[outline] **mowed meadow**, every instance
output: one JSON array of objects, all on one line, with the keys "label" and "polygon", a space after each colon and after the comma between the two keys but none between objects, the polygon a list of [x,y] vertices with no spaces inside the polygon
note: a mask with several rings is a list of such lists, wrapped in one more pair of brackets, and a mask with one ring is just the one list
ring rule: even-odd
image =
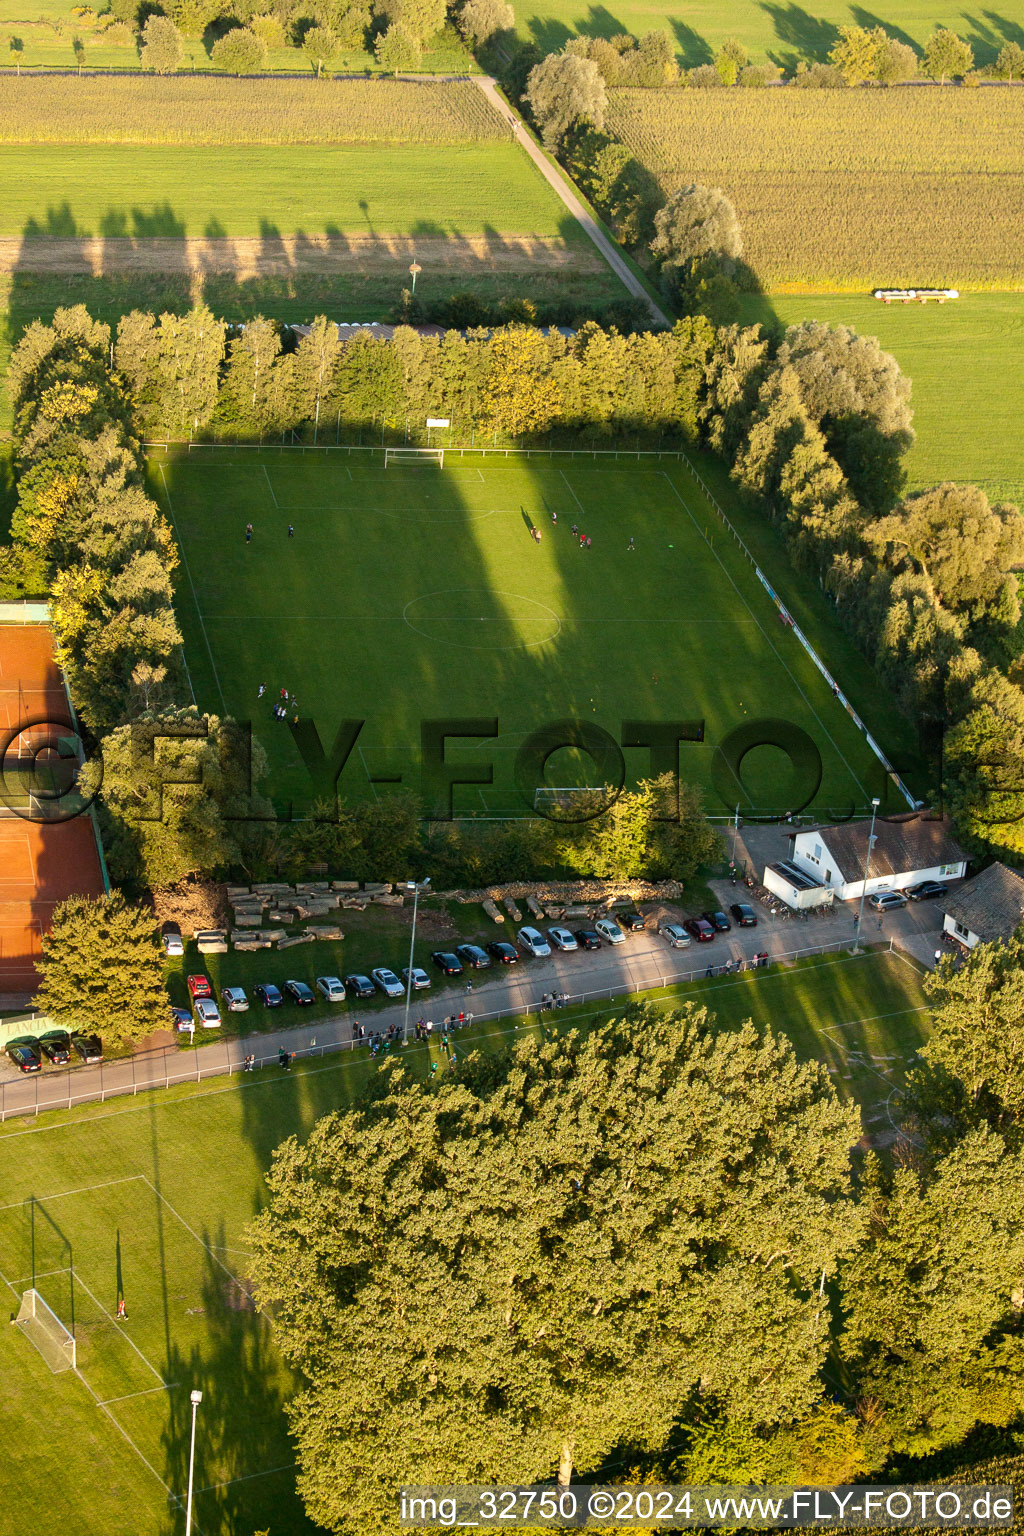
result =
[{"label": "mowed meadow", "polygon": [[720,186],[735,203],[743,229],[745,256],[763,288],[779,292],[857,291],[882,286],[945,286],[1012,290],[1024,286],[1024,90],[924,88],[814,92],[782,89],[754,91],[618,90],[610,92],[608,127],[657,177],[667,192],[694,181]]}]

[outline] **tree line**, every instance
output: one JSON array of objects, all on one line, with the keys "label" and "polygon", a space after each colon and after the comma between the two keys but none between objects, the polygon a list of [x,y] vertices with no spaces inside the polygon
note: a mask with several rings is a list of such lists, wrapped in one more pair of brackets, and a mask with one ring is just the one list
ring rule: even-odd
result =
[{"label": "tree line", "polygon": [[311,1518],[331,1531],[395,1529],[386,1491],[402,1484],[532,1483],[602,1477],[626,1483],[833,1485],[884,1477],[894,1462],[958,1446],[974,1427],[1016,1423],[1024,1380],[1024,1216],[1018,1194],[1024,1167],[1024,1067],[1015,979],[1024,960],[1022,939],[980,948],[957,974],[948,960],[929,982],[935,1027],[907,1086],[910,1139],[897,1140],[896,1157],[854,1152],[862,1133],[858,1111],[839,1099],[824,1064],[799,1062],[788,1039],[751,1023],[727,1030],[696,1004],[671,1014],[643,1004],[596,1026],[523,1039],[504,1051],[462,1057],[445,1078],[420,1081],[399,1060],[385,1066],[354,1108],[325,1116],[302,1144],[294,1137],[279,1147],[268,1177],[270,1200],[248,1229],[257,1299],[273,1311],[277,1339],[304,1385],[287,1409],[299,1453],[298,1485]]}]

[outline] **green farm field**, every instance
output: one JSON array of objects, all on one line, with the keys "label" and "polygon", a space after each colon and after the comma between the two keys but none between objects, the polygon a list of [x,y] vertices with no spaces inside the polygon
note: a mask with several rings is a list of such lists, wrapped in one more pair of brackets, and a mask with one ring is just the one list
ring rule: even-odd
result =
[{"label": "green farm field", "polygon": [[[456,814],[516,814],[530,808],[512,782],[514,756],[531,730],[568,717],[599,725],[619,740],[622,720],[706,720],[704,739],[680,747],[681,775],[708,792],[709,810],[722,816],[739,802],[763,811],[788,809],[798,797],[789,760],[776,748],[759,746],[743,764],[750,796],[729,768],[716,769],[716,748],[733,729],[767,718],[790,721],[817,743],[823,774],[813,801],[821,810],[864,807],[885,781],[859,731],[777,612],[744,556],[704,503],[696,484],[672,457],[654,465],[539,456],[523,462],[448,454],[444,467],[389,467],[368,452],[213,449],[151,461],[152,490],[172,516],[183,558],[177,601],[196,698],[203,708],[250,719],[269,756],[271,793],[279,803],[308,804],[312,783],[286,725],[272,718],[271,706],[282,687],[294,695],[328,750],[342,719],[366,721],[338,786],[345,797],[378,793],[369,777],[401,772],[405,786],[418,789],[421,721],[440,718],[495,717],[498,737],[449,744],[448,760],[494,766],[494,784],[455,789]],[[885,742],[890,717],[879,713],[868,669],[833,627],[825,632],[833,666]],[[548,784],[574,784],[578,765],[558,751],[546,767]],[[650,772],[647,748],[624,753],[630,781]],[[582,551],[570,530],[576,522],[592,537],[592,547]],[[242,537],[248,520],[255,525],[251,546]]]},{"label": "green farm field", "polygon": [[905,460],[909,487],[917,489],[948,479],[970,481],[983,486],[990,497],[1024,503],[1024,448],[1019,425],[1024,413],[1024,295],[965,292],[959,300],[941,305],[885,305],[870,298],[836,295],[752,297],[744,301],[744,320],[788,326],[804,318],[852,326],[860,335],[875,336],[913,382],[915,444]]},{"label": "green farm field", "polygon": [[[353,1102],[373,1069],[366,1054],[300,1062],[290,1075],[267,1071],[24,1120],[11,1119],[0,1130],[0,1272],[12,1315],[31,1281],[59,1315],[75,1321],[79,1370],[54,1375],[18,1328],[0,1331],[0,1401],[5,1429],[4,1513],[8,1528],[38,1536],[181,1536],[187,1472],[190,1389],[203,1390],[197,1433],[195,1528],[207,1536],[246,1536],[269,1527],[276,1536],[313,1536],[294,1491],[292,1451],[282,1410],[294,1385],[276,1350],[272,1322],[253,1313],[246,1292],[245,1225],[264,1200],[263,1176],[275,1147],[290,1134],[305,1136],[318,1116]],[[725,1028],[751,1017],[791,1036],[799,1056],[824,1062],[840,1095],[862,1104],[866,1127],[884,1141],[891,1131],[890,1108],[904,1069],[928,1032],[918,971],[897,956],[867,953],[695,984],[657,997],[658,1005],[705,1001]],[[475,1025],[460,1037],[466,1047],[494,1048],[536,1024]],[[40,1451],[60,1426],[60,1477],[40,1477]],[[407,1048],[406,1069],[424,1077],[441,1050],[437,1044]],[[557,1027],[587,1026],[613,1010],[566,1010]],[[127,1321],[114,1317],[119,1287],[126,1298]]]},{"label": "green farm field", "polygon": [[657,28],[669,33],[681,63],[688,68],[708,62],[727,38],[739,38],[755,61],[769,58],[790,69],[799,61],[825,60],[843,25],[883,26],[892,35],[916,45],[920,51],[935,27],[951,28],[971,42],[979,65],[992,61],[1006,40],[1022,40],[1024,16],[1018,0],[994,10],[967,13],[959,7],[946,11],[944,1],[894,0],[883,10],[868,14],[862,7],[839,0],[820,0],[811,10],[795,3],[730,0],[720,5],[711,0],[690,0],[685,6],[677,0],[659,4],[646,0],[624,0],[611,4],[580,4],[573,0],[536,0],[530,5],[516,8],[518,34],[548,50],[561,47],[570,36],[580,34],[608,37],[628,31],[637,36]]},{"label": "green farm field", "polygon": [[1024,90],[908,89],[843,91],[753,90],[616,90],[609,93],[608,127],[657,178],[667,193],[693,181],[722,188],[736,206],[743,232],[744,256],[762,289],[771,292],[869,292],[876,287],[949,287],[1011,291],[1024,287],[1024,251],[1019,238],[1024,189],[1020,144],[1024,135]]}]

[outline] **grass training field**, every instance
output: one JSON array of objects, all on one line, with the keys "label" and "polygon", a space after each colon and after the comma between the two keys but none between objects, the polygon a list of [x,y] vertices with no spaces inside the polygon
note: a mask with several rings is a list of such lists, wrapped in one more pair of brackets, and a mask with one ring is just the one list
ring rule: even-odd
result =
[{"label": "grass training field", "polygon": [[[385,467],[379,453],[204,449],[152,463],[152,490],[172,516],[183,558],[177,602],[194,686],[201,707],[252,719],[269,755],[275,799],[306,803],[311,786],[286,724],[273,720],[270,708],[282,687],[298,697],[300,716],[313,718],[326,752],[345,718],[366,721],[338,785],[343,795],[376,794],[367,774],[403,773],[405,785],[418,788],[421,721],[436,718],[495,717],[499,737],[449,744],[448,760],[494,765],[494,785],[455,790],[459,813],[512,813],[525,808],[513,785],[512,762],[529,731],[570,716],[600,725],[618,741],[623,720],[705,720],[705,738],[679,750],[683,777],[709,790],[709,811],[723,815],[738,802],[784,810],[795,793],[790,763],[777,748],[758,747],[743,764],[752,799],[726,767],[713,794],[716,748],[731,731],[766,717],[785,719],[816,742],[823,763],[818,808],[863,807],[884,785],[863,738],[776,610],[751,567],[676,460],[515,459],[447,456],[445,466]],[[557,752],[546,767],[549,785],[577,783],[569,755]],[[867,685],[867,666],[843,650],[844,685]],[[629,780],[650,771],[646,748],[625,751]],[[570,531],[575,522],[593,539],[584,551]],[[251,546],[243,540],[247,521],[256,529]]]},{"label": "grass training field", "polygon": [[1019,146],[1024,135],[1024,91],[915,88],[847,91],[751,90],[616,90],[609,93],[608,126],[661,181],[667,192],[694,181],[722,188],[735,203],[743,231],[744,255],[763,288],[773,291],[870,291],[876,287],[942,287],[1008,289],[1024,287],[1024,249],[1019,238],[1024,176]]},{"label": "grass training field", "polygon": [[913,383],[915,443],[906,460],[909,487],[917,489],[951,478],[982,485],[991,498],[1024,503],[1024,445],[1018,425],[1024,413],[1024,371],[1019,364],[1024,348],[1024,295],[965,292],[959,300],[942,305],[885,305],[870,298],[834,295],[756,297],[745,301],[744,319],[789,325],[805,318],[852,326],[860,335],[877,336]]},{"label": "grass training field", "polygon": [[922,0],[895,0],[873,13],[841,0],[821,0],[811,9],[786,0],[728,0],[723,4],[710,0],[672,0],[659,4],[650,0],[622,0],[614,5],[576,3],[572,0],[539,0],[516,9],[518,33],[548,49],[560,48],[569,36],[580,33],[608,37],[628,31],[637,36],[659,27],[669,33],[681,62],[687,67],[707,63],[726,39],[739,38],[755,61],[768,57],[791,69],[798,61],[825,60],[843,25],[884,26],[889,33],[922,49],[935,27],[948,27],[971,42],[979,65],[993,60],[1006,40],[1020,39],[1021,15],[1017,5],[971,13]]},{"label": "grass training field", "polygon": [[[288,1134],[304,1135],[318,1116],[353,1100],[372,1067],[363,1053],[302,1063],[288,1076],[273,1071],[48,1115],[33,1123],[12,1119],[0,1131],[0,1273],[12,1316],[31,1281],[66,1323],[74,1316],[79,1369],[55,1375],[18,1328],[0,1330],[0,1410],[5,1428],[5,1528],[49,1536],[88,1531],[91,1536],[178,1536],[187,1477],[190,1389],[202,1389],[196,1457],[195,1527],[203,1536],[271,1529],[275,1536],[313,1536],[294,1492],[292,1452],[282,1410],[294,1384],[276,1352],[272,1322],[253,1314],[246,1288],[245,1224],[263,1201],[263,1175],[274,1149]],[[695,985],[659,999],[667,1005],[689,998],[707,1002],[725,1027],[749,1017],[792,1035],[798,1054],[825,1062],[839,1093],[862,1103],[866,1126],[884,1143],[891,1135],[890,1109],[904,1068],[926,1034],[927,1018],[917,970],[898,956],[865,953]],[[513,1024],[474,1027],[462,1039],[487,1047],[515,1036]],[[426,1076],[432,1052],[443,1065],[438,1045],[408,1047],[407,1069]],[[559,1016],[558,1028],[608,1016],[605,1009]],[[127,1321],[116,1321],[118,1294],[126,1299]],[[59,1476],[51,1459],[59,1441]]]}]

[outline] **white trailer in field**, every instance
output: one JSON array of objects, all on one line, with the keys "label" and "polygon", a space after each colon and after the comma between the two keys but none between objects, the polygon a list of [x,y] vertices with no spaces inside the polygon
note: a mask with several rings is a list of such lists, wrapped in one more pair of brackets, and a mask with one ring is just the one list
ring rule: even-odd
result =
[{"label": "white trailer in field", "polygon": [[873,297],[886,303],[899,302],[907,303],[914,302],[926,303],[933,300],[941,304],[947,300],[954,300],[960,297],[958,290],[928,288],[930,289],[873,289]]}]

